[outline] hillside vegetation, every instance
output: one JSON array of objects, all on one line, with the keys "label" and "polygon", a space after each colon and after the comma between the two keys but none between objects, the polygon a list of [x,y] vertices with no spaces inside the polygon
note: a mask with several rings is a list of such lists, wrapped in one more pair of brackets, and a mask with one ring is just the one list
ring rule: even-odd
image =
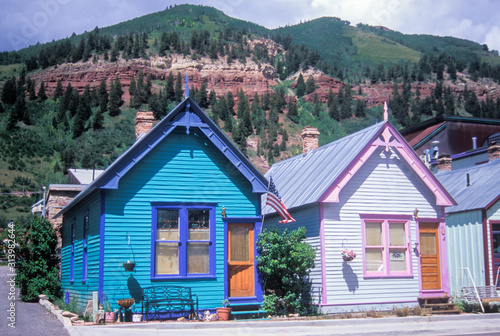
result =
[{"label": "hillside vegetation", "polygon": [[[300,133],[305,125],[317,127],[321,133],[320,146],[370,125],[382,118],[382,102],[387,99],[391,111],[390,120],[398,127],[406,127],[439,114],[446,114],[493,118],[500,118],[500,59],[498,53],[476,43],[450,37],[445,38],[425,35],[408,35],[365,25],[351,26],[349,22],[336,18],[323,18],[272,30],[252,23],[231,18],[212,7],[181,5],[132,20],[46,44],[41,44],[15,52],[0,53],[0,146],[1,228],[10,218],[25,222],[31,205],[41,198],[43,186],[53,183],[65,183],[67,168],[105,168],[134,142],[133,120],[137,109],[152,110],[158,121],[183,99],[185,73],[174,69],[186,69],[190,78],[191,96],[230,137],[258,168],[264,171],[273,163],[301,152]],[[251,71],[255,85],[247,85]],[[225,73],[231,73],[230,84],[228,77],[221,77]],[[58,78],[50,81],[43,78]]]}]

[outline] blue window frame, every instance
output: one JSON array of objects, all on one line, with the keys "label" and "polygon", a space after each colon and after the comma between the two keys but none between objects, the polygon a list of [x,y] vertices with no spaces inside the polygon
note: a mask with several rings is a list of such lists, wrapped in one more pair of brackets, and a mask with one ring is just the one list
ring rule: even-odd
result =
[{"label": "blue window frame", "polygon": [[74,280],[74,273],[75,253],[75,237],[76,223],[76,219],[73,219],[71,224],[70,241],[71,248],[70,263],[70,281],[73,282]]},{"label": "blue window frame", "polygon": [[215,276],[215,223],[216,217],[215,204],[166,204],[153,204],[152,212],[151,277],[155,279],[188,278],[203,278]]},{"label": "blue window frame", "polygon": [[87,268],[88,246],[88,242],[89,220],[89,214],[88,210],[84,212],[83,225],[83,229],[82,250],[82,282],[86,281],[87,279]]}]

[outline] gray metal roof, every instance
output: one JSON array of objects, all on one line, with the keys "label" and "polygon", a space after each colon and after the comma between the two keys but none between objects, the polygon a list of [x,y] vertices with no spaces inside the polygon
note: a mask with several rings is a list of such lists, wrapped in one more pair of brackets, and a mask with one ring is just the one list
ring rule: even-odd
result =
[{"label": "gray metal roof", "polygon": [[[500,158],[487,163],[450,171],[440,171],[435,175],[456,201],[458,205],[446,208],[446,213],[451,213],[485,208],[500,195]],[[469,176],[470,186],[467,186],[467,173]]]},{"label": "gray metal roof", "polygon": [[[379,123],[323,146],[310,151],[306,154],[302,154],[275,164],[271,168],[264,176],[268,179],[272,176],[274,182],[286,207],[289,209],[300,206],[317,202],[320,198],[340,175],[353,161],[374,138],[385,124],[385,122],[379,122]],[[264,214],[275,212],[272,208],[263,204],[262,208]],[[265,197],[263,197],[263,202],[265,202]]]},{"label": "gray metal roof", "polygon": [[[68,174],[70,175],[70,183],[75,184],[89,184],[101,174],[105,171],[104,170],[92,169],[68,169]],[[71,178],[72,175],[73,178]]]}]

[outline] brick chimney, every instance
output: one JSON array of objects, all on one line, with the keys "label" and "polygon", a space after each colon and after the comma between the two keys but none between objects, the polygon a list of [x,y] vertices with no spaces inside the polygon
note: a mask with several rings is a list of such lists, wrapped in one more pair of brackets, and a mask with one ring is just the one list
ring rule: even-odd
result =
[{"label": "brick chimney", "polygon": [[135,119],[135,127],[136,139],[137,139],[142,135],[147,133],[150,131],[154,124],[153,123],[155,119],[153,113],[154,112],[146,111],[137,111]]},{"label": "brick chimney", "polygon": [[488,148],[489,161],[492,161],[500,158],[500,144],[499,144],[494,141],[493,140]]},{"label": "brick chimney", "polygon": [[318,142],[319,134],[320,134],[317,128],[306,126],[303,130],[301,134],[303,147],[303,154],[306,154],[309,150],[318,148]]},{"label": "brick chimney", "polygon": [[438,167],[438,171],[451,171],[452,169],[452,160],[450,155],[445,154],[438,156],[437,163]]}]

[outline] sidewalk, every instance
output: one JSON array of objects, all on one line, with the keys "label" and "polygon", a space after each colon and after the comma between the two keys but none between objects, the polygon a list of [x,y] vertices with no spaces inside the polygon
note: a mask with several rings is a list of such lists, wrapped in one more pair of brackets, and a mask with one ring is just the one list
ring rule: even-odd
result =
[{"label": "sidewalk", "polygon": [[349,319],[275,321],[256,321],[198,322],[181,322],[121,324],[102,326],[91,326],[71,327],[67,328],[71,336],[124,336],[139,335],[143,336],[164,335],[200,336],[249,335],[383,335],[500,335],[500,314],[468,314],[466,315],[386,318],[370,319]]},{"label": "sidewalk", "polygon": [[14,287],[15,283],[13,274],[9,270],[8,266],[0,266],[0,335],[5,336],[68,336],[69,333],[55,316],[38,303],[34,303],[22,302],[19,297],[19,289]]}]

